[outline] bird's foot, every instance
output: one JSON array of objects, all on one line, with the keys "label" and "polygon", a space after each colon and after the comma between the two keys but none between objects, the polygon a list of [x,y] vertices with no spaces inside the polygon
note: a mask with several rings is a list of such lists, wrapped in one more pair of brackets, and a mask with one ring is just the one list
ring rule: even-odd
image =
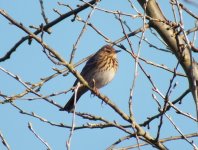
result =
[{"label": "bird's foot", "polygon": [[98,95],[100,93],[98,88],[94,87],[93,89],[95,93],[95,95]]}]

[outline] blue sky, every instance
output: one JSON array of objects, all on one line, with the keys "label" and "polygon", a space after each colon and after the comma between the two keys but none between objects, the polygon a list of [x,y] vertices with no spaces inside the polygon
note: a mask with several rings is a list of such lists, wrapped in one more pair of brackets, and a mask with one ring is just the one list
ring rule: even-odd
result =
[{"label": "blue sky", "polygon": [[[31,122],[35,130],[42,138],[48,142],[52,149],[65,149],[65,143],[69,136],[70,130],[64,128],[52,126],[33,117],[21,114],[18,110],[9,104],[0,105],[0,116],[1,120],[0,129],[12,149],[19,150],[32,149],[45,149],[45,146],[28,130],[28,122]],[[0,66],[19,76],[24,81],[34,83],[39,82],[41,78],[46,77],[56,72],[52,68],[64,69],[63,67],[53,64],[42,51],[42,47],[34,40],[30,46],[26,41],[12,54],[10,59],[0,63]],[[128,101],[134,75],[134,59],[125,52],[118,53],[119,65],[119,69],[113,81],[108,85],[100,90],[103,94],[108,96],[118,107],[128,114]],[[52,28],[52,35],[44,34],[44,40],[48,45],[56,50],[65,60],[69,61],[71,51],[76,40],[83,27],[83,23],[77,21],[71,22],[73,16],[64,20]],[[120,138],[127,135],[120,130],[111,128],[105,129],[83,129],[74,132],[71,143],[71,150],[84,149],[90,149],[99,150],[104,149]],[[162,105],[164,101],[152,90],[152,86],[139,67],[138,69],[138,76],[134,90],[133,101],[133,111],[135,118],[138,123],[142,123],[146,118],[155,114],[158,112],[157,104],[152,97],[154,93]],[[4,9],[13,18],[27,27],[31,25],[39,26],[43,21],[40,9],[39,1],[11,0],[2,0],[0,3],[0,9]],[[24,100],[23,98],[34,98],[37,96],[29,94],[14,103],[25,111],[34,113],[50,121],[57,123],[71,124],[72,115],[64,112],[60,112],[58,108],[41,99],[30,101]],[[101,116],[108,120],[126,124],[118,115],[105,104],[101,105],[101,100],[91,95],[88,91],[80,100],[77,106],[77,111],[88,112],[97,116]],[[123,36],[121,25],[114,15],[99,11],[94,11],[90,21],[98,29],[113,41],[118,39]],[[86,31],[81,39],[76,52],[74,63],[95,52],[102,46],[106,44],[105,40],[88,26]],[[3,17],[0,15],[0,53],[0,58],[19,40],[26,35],[23,31],[12,25]],[[140,56],[158,64],[163,64],[172,70],[178,62],[173,54],[159,51],[142,42]],[[45,95],[70,89],[76,78],[71,74],[65,77],[60,75],[46,83],[41,89],[40,94]],[[165,95],[169,85],[172,74],[163,70],[141,62],[146,72],[151,75],[153,81],[160,91]],[[20,83],[0,70],[0,89],[1,93],[11,96],[22,92],[26,89]],[[176,114],[174,110],[167,112],[184,134],[194,133],[197,129],[196,123],[185,117]],[[117,0],[115,4],[114,0],[103,1],[97,7],[110,10],[118,10],[126,13],[137,14],[130,6],[127,0]],[[52,9],[57,9],[62,13],[69,12],[68,8],[58,5],[56,1],[44,1],[47,18],[51,21],[59,17]],[[173,91],[170,98],[173,100],[182,94],[188,87],[188,82],[186,78],[177,76],[174,81],[178,85]],[[175,105],[180,109],[195,116],[195,107],[191,94],[186,96],[181,105]],[[178,133],[165,117],[160,138],[179,135]],[[192,149],[192,146],[183,140],[168,142],[165,145],[171,149]],[[143,23],[141,19],[133,19],[129,17],[122,17],[133,31],[141,27]],[[159,3],[165,15],[169,20],[174,20],[169,3],[161,0]],[[156,37],[150,34],[150,30],[145,32],[145,37],[153,44],[161,48],[167,49]],[[61,105],[65,104],[72,94],[72,92],[51,98]],[[184,13],[185,30],[191,28],[194,24],[194,20]],[[157,125],[159,124],[159,120],[150,124],[151,129],[144,128],[154,137],[156,136]],[[134,36],[130,38],[135,53],[138,49],[139,38]],[[91,121],[76,117],[76,127]],[[126,146],[137,143],[133,138],[122,143],[118,147]],[[75,8],[77,4],[83,4],[79,1],[61,1]],[[85,20],[91,9],[89,8],[78,14]],[[197,14],[197,8],[191,5],[185,5]],[[141,13],[142,9],[136,1],[133,3]],[[128,49],[130,48],[126,40],[121,43]],[[76,68],[79,72],[85,64]],[[193,138],[194,142],[198,145],[198,138]],[[4,145],[0,144],[0,149],[5,149]],[[183,72],[180,65],[178,71]],[[141,149],[149,149],[152,147],[144,147]],[[32,33],[35,30],[31,29]],[[3,100],[1,96],[0,100]]]}]

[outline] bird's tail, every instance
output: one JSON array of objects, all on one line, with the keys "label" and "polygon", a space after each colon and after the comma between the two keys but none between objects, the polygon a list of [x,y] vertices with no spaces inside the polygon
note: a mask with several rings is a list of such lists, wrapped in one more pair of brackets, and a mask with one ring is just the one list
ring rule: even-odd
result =
[{"label": "bird's tail", "polygon": [[[72,112],[74,109],[75,103],[74,99],[75,97],[74,93],[70,99],[62,109],[59,110],[61,111],[65,111]],[[76,97],[76,104],[78,100]]]},{"label": "bird's tail", "polygon": [[63,108],[60,109],[60,111],[74,112],[72,111],[74,111],[75,103],[77,103],[80,98],[88,89],[83,87],[82,89],[81,87],[77,93],[76,102],[75,101],[75,92],[70,99]]}]

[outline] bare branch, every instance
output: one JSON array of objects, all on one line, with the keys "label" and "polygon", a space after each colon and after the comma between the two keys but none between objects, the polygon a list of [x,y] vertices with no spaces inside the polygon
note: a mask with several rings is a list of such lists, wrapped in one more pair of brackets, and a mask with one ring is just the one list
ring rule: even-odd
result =
[{"label": "bare branch", "polygon": [[7,150],[11,150],[9,145],[1,132],[0,130],[0,138],[4,146],[5,146]]},{"label": "bare branch", "polygon": [[51,148],[48,143],[39,136],[34,130],[32,126],[32,123],[30,122],[28,122],[28,127],[30,130],[36,137],[38,139],[47,147],[47,150],[51,150]]},{"label": "bare branch", "polygon": [[[62,15],[58,18],[45,25],[43,28],[44,31],[46,31],[53,26],[72,15],[79,13],[81,11],[82,11],[90,6],[89,4],[94,4],[98,1],[97,0],[93,0],[91,1],[86,4],[85,4],[78,8]],[[18,47],[24,42],[29,39],[29,36],[24,36],[26,37],[20,38],[22,39],[18,41],[4,56],[0,58],[0,62],[4,61],[10,58],[12,53],[15,52]],[[4,16],[5,17],[9,17],[6,19],[11,20],[13,19],[9,16],[6,16],[5,11],[1,9],[0,10],[0,14]],[[36,35],[39,34],[43,30],[39,29],[33,33]]]},{"label": "bare branch", "polygon": [[[170,141],[181,139],[183,139],[183,136],[173,136],[171,137],[165,138],[163,139],[158,140],[163,143]],[[198,133],[191,133],[193,134],[189,134],[183,135],[187,138],[198,137]],[[121,148],[125,149],[132,149],[138,147],[138,145],[133,145],[132,146],[124,147]],[[150,143],[141,143],[140,146],[145,146],[149,144]]]}]

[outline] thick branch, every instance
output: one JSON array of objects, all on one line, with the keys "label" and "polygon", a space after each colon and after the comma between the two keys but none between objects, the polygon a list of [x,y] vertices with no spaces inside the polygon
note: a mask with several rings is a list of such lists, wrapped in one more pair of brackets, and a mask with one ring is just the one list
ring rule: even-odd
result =
[{"label": "thick branch", "polygon": [[[146,11],[147,15],[151,18],[149,23],[159,34],[168,45],[171,49],[179,61],[187,76],[189,81],[190,88],[196,104],[196,108],[197,116],[198,118],[198,89],[197,91],[198,87],[197,85],[198,81],[198,66],[196,62],[192,58],[190,46],[186,39],[182,38],[185,35],[179,35],[180,33],[174,29],[176,28],[172,26],[171,26],[170,22],[166,19],[156,1],[154,0],[149,0],[147,4]],[[146,0],[138,0],[138,1],[144,10],[144,5],[146,4]],[[182,25],[179,27],[181,28],[181,32],[183,32]]]}]

